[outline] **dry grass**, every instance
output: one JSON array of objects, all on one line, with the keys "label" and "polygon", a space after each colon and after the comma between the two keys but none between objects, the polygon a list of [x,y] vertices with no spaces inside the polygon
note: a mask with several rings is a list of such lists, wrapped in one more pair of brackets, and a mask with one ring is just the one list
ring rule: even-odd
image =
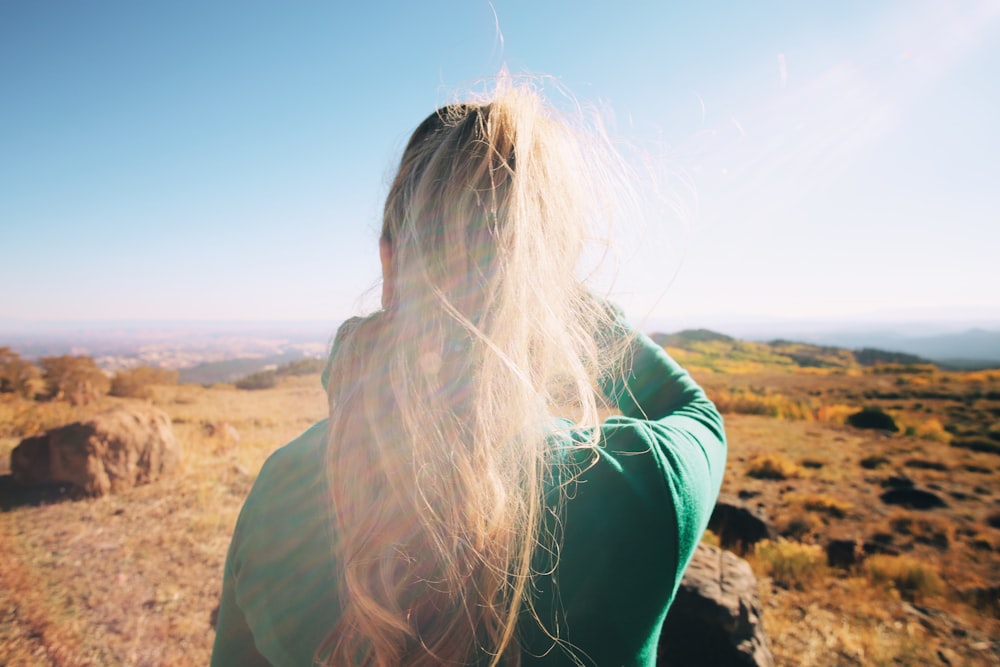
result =
[{"label": "dry grass", "polygon": [[835,424],[842,425],[846,424],[847,417],[857,412],[859,408],[856,406],[841,404],[835,404],[831,405],[823,405],[816,410],[816,417],[818,421]]},{"label": "dry grass", "polygon": [[[272,391],[248,392],[192,386],[156,387],[152,402],[169,413],[183,450],[184,472],[155,485],[139,487],[115,496],[32,507],[24,506],[0,514],[0,632],[0,665],[207,665],[214,634],[209,622],[218,597],[226,549],[239,508],[266,456],[326,414],[325,396],[314,377],[289,379]],[[239,444],[219,445],[218,439],[208,436],[204,425],[225,420],[240,432]]]},{"label": "dry grass", "polygon": [[850,502],[840,499],[824,493],[814,493],[812,494],[807,494],[794,498],[808,511],[824,514],[837,518],[845,518],[853,506]]},{"label": "dry grass", "polygon": [[[731,466],[722,490],[733,496],[745,491],[756,495],[747,502],[764,505],[779,534],[819,550],[832,535],[872,543],[880,533],[889,537],[888,547],[926,564],[944,583],[944,591],[936,595],[903,594],[892,581],[873,581],[864,564],[848,571],[815,566],[820,574],[802,590],[778,585],[767,572],[771,562],[790,568],[795,561],[774,550],[763,559],[748,557],[761,580],[765,625],[778,666],[875,665],[940,664],[939,650],[955,664],[980,666],[1000,664],[1000,647],[992,639],[1000,635],[1000,623],[977,591],[988,587],[1000,578],[1000,514],[992,507],[1000,497],[1000,460],[992,454],[959,450],[910,437],[892,437],[830,424],[776,420],[764,417],[735,415],[727,417]],[[904,471],[920,489],[935,485],[951,507],[927,512],[894,510],[879,499],[885,477]],[[796,462],[819,457],[825,465],[779,482],[749,477],[746,470],[764,448]],[[828,512],[806,510],[803,498],[823,496],[851,506],[842,518]],[[947,471],[903,466],[917,454],[950,464]],[[892,529],[890,519],[910,516],[913,534],[907,536]],[[935,545],[943,531],[951,541],[947,550]],[[919,601],[928,616],[913,610],[906,597]],[[998,515],[996,529],[989,525],[991,512]],[[871,469],[861,465],[867,458],[876,463]],[[952,497],[948,491],[964,492]]]},{"label": "dry grass", "polygon": [[735,413],[740,414],[763,415],[782,419],[801,420],[815,420],[815,414],[810,401],[793,399],[784,395],[750,388],[733,390],[723,389],[714,390],[708,394],[723,414]]},{"label": "dry grass", "polygon": [[786,456],[780,453],[770,453],[755,455],[747,464],[746,474],[753,478],[771,480],[784,480],[801,476],[801,468]]},{"label": "dry grass", "polygon": [[[723,490],[732,495],[749,491],[773,518],[778,531],[806,543],[774,541],[748,558],[761,579],[764,621],[778,666],[938,664],[944,654],[952,664],[999,665],[1000,621],[979,592],[1000,581],[1000,458],[990,452],[956,448],[916,431],[932,419],[964,435],[1000,407],[994,396],[1000,376],[934,373],[925,388],[897,384],[893,374],[797,373],[784,370],[698,377],[706,384],[744,396],[779,396],[816,410],[817,421],[772,418],[773,410],[756,415],[726,414],[731,456]],[[238,510],[266,456],[327,413],[317,376],[283,379],[275,389],[244,393],[228,386],[155,387],[149,400],[169,414],[184,451],[184,473],[159,484],[100,499],[18,507],[0,514],[0,665],[204,665],[214,636],[208,620],[217,600],[222,564]],[[64,403],[29,404],[0,395],[0,471],[21,435],[79,418],[122,399],[105,398],[98,404],[74,409]],[[828,569],[821,547],[832,534],[868,542],[881,532],[903,557],[872,557],[853,570]],[[900,512],[880,502],[885,477],[901,473],[945,498],[950,507],[926,512]],[[838,407],[876,403],[915,427],[912,434],[891,437],[838,425]],[[231,424],[239,434],[238,443],[209,433],[208,425]],[[974,437],[988,438],[994,416]],[[905,391],[922,391],[927,395],[906,397]]]},{"label": "dry grass", "polygon": [[775,517],[774,524],[779,534],[786,538],[798,541],[805,541],[811,539],[823,529],[824,523],[819,517],[812,513],[799,509],[779,513]]},{"label": "dry grass", "polygon": [[778,585],[799,590],[804,590],[825,575],[827,571],[825,554],[819,546],[784,540],[772,541],[766,540],[756,544],[753,557],[757,570],[767,575]]},{"label": "dry grass", "polygon": [[865,561],[865,571],[873,584],[888,584],[906,598],[912,600],[921,600],[942,594],[945,588],[943,580],[933,566],[905,555],[897,556],[876,554]]},{"label": "dry grass", "polygon": [[951,656],[951,665],[994,665],[987,641],[966,639],[953,648],[946,645],[948,629],[943,623],[939,628],[935,619],[914,612],[897,599],[872,595],[871,585],[864,578],[823,578],[809,591],[799,591],[769,586],[766,577],[762,589],[765,612],[765,626],[771,638],[776,665],[803,667],[855,666],[860,667],[880,667],[942,664],[940,654]]}]

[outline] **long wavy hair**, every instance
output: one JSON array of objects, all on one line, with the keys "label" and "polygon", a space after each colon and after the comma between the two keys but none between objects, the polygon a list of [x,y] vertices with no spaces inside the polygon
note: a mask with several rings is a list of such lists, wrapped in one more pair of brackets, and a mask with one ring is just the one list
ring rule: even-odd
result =
[{"label": "long wavy hair", "polygon": [[543,520],[547,507],[558,506],[561,487],[552,480],[559,461],[556,445],[596,448],[597,440],[559,438],[556,416],[568,417],[584,433],[598,434],[602,399],[596,382],[618,356],[597,333],[611,330],[613,315],[579,280],[576,267],[593,225],[610,214],[617,189],[608,186],[608,142],[601,132],[584,132],[552,111],[534,89],[502,79],[490,99],[447,106],[429,115],[410,138],[385,203],[382,242],[391,249],[391,298],[377,314],[349,321],[340,329],[331,365],[328,464],[341,614],[316,658],[325,665],[379,667],[461,664],[520,665],[518,622],[540,622],[532,601],[533,554],[558,547]]}]

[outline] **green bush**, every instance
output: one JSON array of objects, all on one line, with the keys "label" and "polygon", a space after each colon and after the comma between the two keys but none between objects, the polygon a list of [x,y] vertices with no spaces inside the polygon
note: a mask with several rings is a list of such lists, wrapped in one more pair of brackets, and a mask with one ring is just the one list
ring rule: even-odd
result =
[{"label": "green bush", "polygon": [[277,383],[277,374],[275,370],[265,370],[246,376],[235,383],[236,388],[247,390],[256,390],[267,389],[275,387]]},{"label": "green bush", "polygon": [[276,369],[276,374],[280,376],[300,376],[320,373],[323,369],[326,363],[325,359],[313,358],[292,361]]}]

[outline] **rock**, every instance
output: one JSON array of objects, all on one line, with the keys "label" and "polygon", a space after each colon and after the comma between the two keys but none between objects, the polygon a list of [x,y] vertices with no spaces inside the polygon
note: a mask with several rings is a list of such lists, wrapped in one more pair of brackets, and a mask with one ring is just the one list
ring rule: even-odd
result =
[{"label": "rock", "polygon": [[931,492],[915,488],[894,488],[881,494],[880,498],[884,503],[892,505],[900,505],[908,508],[921,510],[948,507],[947,503],[939,496]]},{"label": "rock", "polygon": [[756,579],[748,563],[732,553],[700,543],[686,571],[664,625],[658,652],[658,664],[679,667],[710,665],[714,667],[773,666],[774,662],[762,624],[762,610]]},{"label": "rock", "polygon": [[14,480],[22,486],[69,484],[80,494],[99,496],[124,488],[153,481],[178,467],[180,456],[179,446],[173,434],[168,416],[160,410],[144,405],[117,406],[86,421],[73,423],[50,430],[41,435],[24,439],[11,453],[11,469]]},{"label": "rock", "polygon": [[722,548],[744,553],[756,543],[765,539],[773,539],[776,532],[764,513],[730,496],[720,496],[709,521],[708,528],[719,537],[719,543]]}]

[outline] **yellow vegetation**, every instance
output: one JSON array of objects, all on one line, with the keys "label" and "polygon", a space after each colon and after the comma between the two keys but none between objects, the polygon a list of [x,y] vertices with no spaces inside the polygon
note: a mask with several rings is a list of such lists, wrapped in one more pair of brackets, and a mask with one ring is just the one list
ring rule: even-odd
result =
[{"label": "yellow vegetation", "polygon": [[851,503],[843,500],[838,499],[828,494],[817,493],[804,495],[792,494],[787,494],[786,499],[798,502],[808,511],[826,514],[838,518],[844,518],[853,507]]},{"label": "yellow vegetation", "polygon": [[775,525],[781,535],[787,538],[798,540],[803,540],[823,528],[823,521],[814,514],[797,508],[787,513],[775,516]]},{"label": "yellow vegetation", "polygon": [[932,418],[923,422],[914,428],[916,436],[923,439],[946,443],[951,441],[952,435],[946,431],[940,421]]},{"label": "yellow vegetation", "polygon": [[778,541],[763,540],[755,545],[754,560],[759,570],[774,580],[778,585],[803,590],[826,573],[827,568],[823,549],[817,545],[812,545],[779,539]]},{"label": "yellow vegetation", "polygon": [[1000,381],[1000,370],[984,370],[980,371],[968,372],[954,374],[961,382],[970,383],[983,383]]},{"label": "yellow vegetation", "polygon": [[748,463],[747,474],[758,479],[765,479],[780,480],[797,477],[801,474],[801,468],[783,454],[777,453],[769,453],[767,454],[759,454],[751,458]]},{"label": "yellow vegetation", "polygon": [[113,399],[102,397],[87,406],[61,401],[38,401],[28,400],[12,394],[0,395],[0,438],[11,438],[18,439],[31,436],[52,428],[83,419],[101,408],[114,404]]},{"label": "yellow vegetation", "polygon": [[944,582],[934,568],[930,565],[907,556],[895,556],[876,554],[865,560],[865,570],[872,583],[892,586],[906,599],[917,600],[941,594],[944,590]]},{"label": "yellow vegetation", "polygon": [[842,404],[835,404],[833,405],[824,405],[818,408],[816,412],[817,421],[844,425],[848,416],[858,411],[858,407]]},{"label": "yellow vegetation", "polygon": [[812,407],[808,402],[790,398],[784,395],[757,390],[735,389],[719,389],[709,391],[709,396],[723,414],[730,413],[760,415],[793,420],[814,420],[815,416]]}]

